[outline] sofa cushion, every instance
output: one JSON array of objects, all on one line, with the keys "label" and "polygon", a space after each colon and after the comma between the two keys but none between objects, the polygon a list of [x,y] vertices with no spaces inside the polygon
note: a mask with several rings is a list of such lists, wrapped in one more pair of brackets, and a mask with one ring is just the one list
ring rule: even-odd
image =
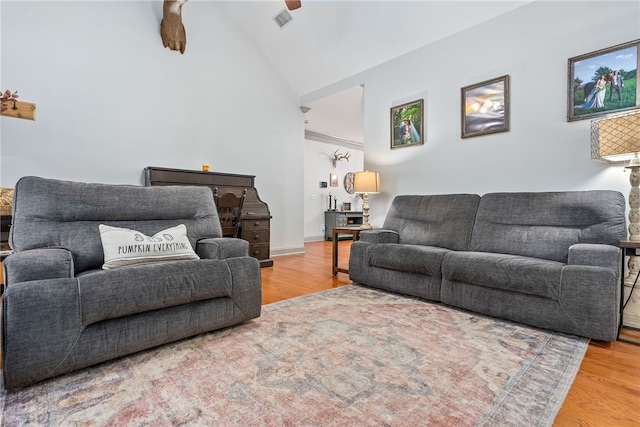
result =
[{"label": "sofa cushion", "polygon": [[376,244],[370,246],[367,251],[368,265],[385,269],[424,274],[437,278],[441,278],[441,263],[444,256],[449,250],[441,248],[435,247],[416,245],[394,244]]},{"label": "sofa cushion", "polygon": [[159,231],[152,236],[147,236],[138,231],[125,228],[115,227],[100,224],[99,229],[104,255],[103,269],[109,269],[129,265],[172,260],[179,260],[200,259],[195,253],[187,237],[187,230],[184,224],[179,225]]},{"label": "sofa cushion", "polygon": [[473,252],[449,252],[442,261],[442,276],[444,280],[451,282],[459,282],[503,290],[534,295],[559,301],[562,275],[564,264],[558,262],[535,258],[493,253]]},{"label": "sofa cushion", "polygon": [[480,196],[469,194],[451,194],[449,195],[429,195],[419,196],[415,195],[397,196],[393,201],[382,228],[399,232],[399,243],[407,244],[442,247],[452,250],[468,250],[468,247]]},{"label": "sofa cushion", "polygon": [[95,270],[81,274],[78,278],[83,327],[101,321],[207,299],[232,296],[232,275],[226,261],[204,260],[178,261],[136,265],[107,270]]},{"label": "sofa cushion", "polygon": [[481,198],[471,239],[470,251],[491,252],[552,260],[566,263],[570,246],[579,243],[590,243],[607,244],[616,246],[626,236],[625,223],[625,198],[620,192],[606,190],[588,191],[528,193],[494,193],[486,194]]}]

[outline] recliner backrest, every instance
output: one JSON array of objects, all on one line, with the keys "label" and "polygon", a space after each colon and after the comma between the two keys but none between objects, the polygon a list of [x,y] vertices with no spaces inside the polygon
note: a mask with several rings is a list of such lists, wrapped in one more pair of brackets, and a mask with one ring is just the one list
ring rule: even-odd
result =
[{"label": "recliner backrest", "polygon": [[403,195],[395,197],[385,219],[383,228],[398,231],[401,244],[416,244],[426,246],[434,246],[456,250],[468,250],[472,230],[480,197],[479,195],[469,194],[450,194],[446,195]]},{"label": "recliner backrest", "polygon": [[220,225],[211,190],[207,187],[169,186],[148,187],[75,182],[28,176],[20,179],[16,184],[13,207],[13,220],[10,232],[9,243],[14,251],[51,247],[61,247],[72,251],[76,273],[101,267],[104,259],[98,225],[103,224],[136,230],[148,235],[179,224],[185,224],[189,240],[195,250],[197,240],[210,237],[221,237]]},{"label": "recliner backrest", "polygon": [[472,235],[470,250],[476,251],[500,253],[546,259],[566,263],[570,246],[577,243],[594,243],[618,246],[619,241],[626,238],[625,199],[620,192],[608,190],[593,190],[591,191],[497,193],[484,194],[481,198]]}]

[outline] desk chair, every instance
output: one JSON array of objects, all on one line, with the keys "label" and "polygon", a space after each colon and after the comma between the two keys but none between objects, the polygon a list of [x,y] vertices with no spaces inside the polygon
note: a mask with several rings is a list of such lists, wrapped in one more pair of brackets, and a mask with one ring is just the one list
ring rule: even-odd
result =
[{"label": "desk chair", "polygon": [[241,224],[240,219],[243,205],[246,195],[247,190],[243,189],[240,198],[233,193],[227,193],[222,196],[219,195],[218,187],[214,187],[214,200],[217,208],[222,230],[223,237],[230,237],[237,238]]}]

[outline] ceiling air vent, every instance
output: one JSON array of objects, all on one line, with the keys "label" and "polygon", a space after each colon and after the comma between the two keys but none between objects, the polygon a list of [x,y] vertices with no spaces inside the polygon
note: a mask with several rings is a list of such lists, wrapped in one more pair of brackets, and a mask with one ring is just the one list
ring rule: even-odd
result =
[{"label": "ceiling air vent", "polygon": [[289,12],[288,12],[286,8],[279,13],[279,14],[274,17],[274,21],[277,23],[280,28],[284,27],[287,24],[293,19]]}]

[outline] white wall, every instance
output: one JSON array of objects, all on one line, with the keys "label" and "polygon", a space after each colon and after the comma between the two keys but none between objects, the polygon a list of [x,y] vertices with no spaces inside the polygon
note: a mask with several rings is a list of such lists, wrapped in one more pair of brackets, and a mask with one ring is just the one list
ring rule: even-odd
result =
[{"label": "white wall", "polygon": [[[12,186],[20,176],[31,174],[56,178],[101,182],[140,184],[145,165],[198,169],[203,162],[211,163],[213,171],[254,174],[261,198],[268,203],[272,214],[272,252],[301,249],[310,223],[309,236],[317,236],[317,221],[304,221],[304,210],[313,189],[306,189],[303,121],[299,106],[365,83],[365,168],[381,172],[383,194],[371,196],[371,222],[380,226],[391,200],[396,194],[586,189],[618,189],[627,195],[629,175],[620,167],[607,166],[589,159],[589,120],[566,123],[567,58],[640,38],[640,2],[537,1],[483,24],[299,98],[243,33],[228,23],[216,2],[187,2],[183,14],[188,40],[185,55],[163,48],[158,29],[162,11],[160,2],[4,2],[0,2],[1,34],[0,89],[18,90],[23,100],[37,103],[37,121],[0,118],[0,185]],[[511,75],[511,131],[464,140],[460,139],[460,87],[505,74]],[[425,97],[426,145],[389,150],[389,108],[403,101]],[[317,183],[328,171],[312,171],[311,187]]]},{"label": "white wall", "polygon": [[[324,213],[329,207],[329,193],[333,196],[337,202],[338,211],[340,210],[343,202],[351,202],[353,211],[362,211],[362,201],[357,195],[347,193],[342,182],[346,173],[362,171],[364,163],[364,153],[362,149],[349,148],[336,144],[315,141],[307,139],[305,143],[304,182],[304,209],[305,213],[304,234],[305,241],[315,241],[324,239]],[[349,161],[341,160],[336,163],[335,169],[330,161],[337,149],[339,154],[349,153]],[[329,178],[332,173],[338,174],[338,187],[329,187]],[[320,181],[327,181],[327,188],[320,188]]]},{"label": "white wall", "polygon": [[[400,194],[431,194],[461,192],[484,194],[499,191],[541,191],[599,189],[619,190],[626,196],[629,188],[628,174],[621,166],[609,166],[590,159],[588,120],[568,123],[566,119],[567,97],[567,64],[569,58],[640,38],[640,2],[554,1],[537,1],[487,22],[302,97],[302,105],[361,83],[365,86],[365,168],[380,172],[383,193],[370,197],[372,225],[381,225],[393,196]],[[506,74],[511,76],[511,123],[509,132],[465,139],[460,139],[460,88]],[[425,99],[426,144],[422,146],[389,150],[389,108],[406,100]]]},{"label": "white wall", "polygon": [[1,119],[0,186],[13,186],[21,176],[30,175],[94,182],[142,184],[142,170],[147,166],[200,169],[202,163],[210,163],[212,171],[255,175],[259,195],[269,206],[272,215],[271,250],[303,247],[303,204],[298,202],[303,199],[303,167],[304,131],[299,99],[250,40],[227,21],[218,2],[187,2],[182,11],[187,34],[187,45],[184,55],[163,47],[159,32],[163,2],[61,2],[45,1],[40,2],[1,2],[1,89],[18,90],[22,100],[37,103],[36,122],[5,117]]}]

